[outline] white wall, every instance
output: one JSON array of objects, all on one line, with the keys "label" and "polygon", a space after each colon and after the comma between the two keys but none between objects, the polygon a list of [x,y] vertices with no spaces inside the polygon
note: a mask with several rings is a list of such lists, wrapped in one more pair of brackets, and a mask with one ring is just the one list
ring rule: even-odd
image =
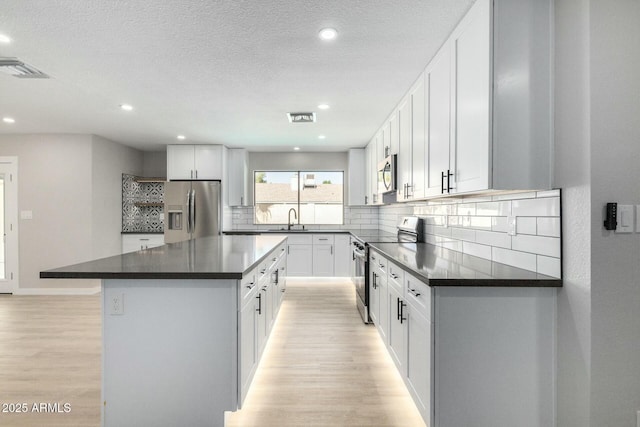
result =
[{"label": "white wall", "polygon": [[[142,173],[142,158],[139,152],[91,135],[44,134],[30,135],[0,135],[0,156],[18,156],[18,202],[19,210],[32,210],[33,220],[19,220],[19,254],[20,272],[18,293],[45,292],[55,288],[76,288],[95,289],[99,282],[94,280],[67,280],[39,279],[39,271],[89,260],[112,252],[120,238],[121,186],[121,164],[137,165],[136,173]],[[133,156],[133,164],[128,157],[129,153]]]},{"label": "white wall", "polygon": [[555,186],[562,188],[563,242],[563,286],[558,295],[558,354],[557,359],[558,427],[590,427],[591,325],[591,277],[590,190],[589,69],[589,0],[564,0],[555,2],[556,34],[555,71]]},{"label": "white wall", "polygon": [[140,174],[143,162],[143,153],[137,150],[108,140],[98,136],[92,136],[92,173],[91,182],[92,208],[91,206],[92,220],[91,226],[93,258],[99,258],[118,254],[122,252],[121,238],[122,220],[122,173],[133,174]]},{"label": "white wall", "polygon": [[622,0],[611,2],[592,0],[590,4],[590,54],[589,63],[591,87],[590,97],[591,143],[591,243],[592,315],[591,426],[636,427],[636,413],[640,407],[640,234],[621,235],[605,231],[602,224],[604,207],[607,202],[640,204],[640,3],[636,0]]},{"label": "white wall", "polygon": [[143,154],[143,158],[142,175],[146,177],[167,177],[167,156],[166,151],[156,152],[148,152],[144,151]]}]

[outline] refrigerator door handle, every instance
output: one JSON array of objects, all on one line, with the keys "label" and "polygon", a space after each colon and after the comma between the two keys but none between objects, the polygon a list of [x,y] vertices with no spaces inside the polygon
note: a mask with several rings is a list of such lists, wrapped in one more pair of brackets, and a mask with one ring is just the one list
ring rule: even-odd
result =
[{"label": "refrigerator door handle", "polygon": [[187,222],[186,226],[187,230],[187,233],[191,233],[191,192],[189,191],[188,190],[186,199],[187,213]]},{"label": "refrigerator door handle", "polygon": [[195,190],[191,190],[191,194],[192,194],[191,198],[192,208],[191,206],[192,220],[192,228],[195,233],[196,221],[196,194]]}]

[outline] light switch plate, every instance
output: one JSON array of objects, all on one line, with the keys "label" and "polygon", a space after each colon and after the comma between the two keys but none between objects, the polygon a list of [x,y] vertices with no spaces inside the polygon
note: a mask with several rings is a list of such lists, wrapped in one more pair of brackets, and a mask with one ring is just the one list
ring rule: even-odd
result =
[{"label": "light switch plate", "polygon": [[617,211],[618,223],[616,228],[615,233],[632,233],[634,230],[634,222],[635,218],[633,205],[624,205],[618,204]]},{"label": "light switch plate", "polygon": [[20,218],[23,220],[32,220],[33,218],[33,214],[31,210],[22,210],[24,211],[20,211]]}]

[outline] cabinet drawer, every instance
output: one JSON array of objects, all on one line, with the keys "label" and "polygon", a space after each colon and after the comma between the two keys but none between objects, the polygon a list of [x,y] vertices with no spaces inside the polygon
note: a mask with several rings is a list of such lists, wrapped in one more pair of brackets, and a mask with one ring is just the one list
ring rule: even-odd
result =
[{"label": "cabinet drawer", "polygon": [[370,264],[370,268],[372,268],[380,272],[381,274],[386,276],[387,270],[387,259],[382,256],[378,253],[374,251],[371,251],[369,260]]},{"label": "cabinet drawer", "polygon": [[252,270],[251,272],[241,279],[241,295],[242,301],[241,305],[244,306],[246,301],[251,298],[257,289],[257,283],[256,270]]},{"label": "cabinet drawer", "polygon": [[287,242],[289,245],[302,244],[307,244],[311,245],[313,242],[313,237],[312,235],[298,234],[287,234]]},{"label": "cabinet drawer", "polygon": [[311,237],[313,237],[313,244],[334,244],[334,235],[330,234],[315,234]]},{"label": "cabinet drawer", "polygon": [[399,267],[393,263],[389,262],[387,267],[388,271],[388,285],[395,287],[398,292],[402,295],[404,295],[404,271]]},{"label": "cabinet drawer", "polygon": [[418,309],[419,313],[429,319],[431,318],[431,289],[427,284],[410,274],[405,272],[404,281],[404,286],[406,293],[406,300],[417,309]]}]

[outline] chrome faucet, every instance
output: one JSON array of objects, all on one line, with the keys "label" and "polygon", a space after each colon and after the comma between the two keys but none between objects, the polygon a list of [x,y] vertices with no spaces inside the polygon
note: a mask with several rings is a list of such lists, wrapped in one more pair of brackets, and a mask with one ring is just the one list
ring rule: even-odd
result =
[{"label": "chrome faucet", "polygon": [[290,208],[289,212],[288,213],[288,230],[291,230],[291,228],[293,225],[292,221],[291,220],[291,212],[293,212],[296,220],[298,219],[297,216],[296,210],[294,208]]}]

